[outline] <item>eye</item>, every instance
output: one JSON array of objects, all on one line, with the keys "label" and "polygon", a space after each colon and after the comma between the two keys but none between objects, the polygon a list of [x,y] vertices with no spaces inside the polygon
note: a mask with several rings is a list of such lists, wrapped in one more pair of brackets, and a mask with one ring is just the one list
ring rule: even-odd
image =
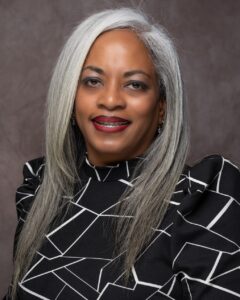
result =
[{"label": "eye", "polygon": [[148,87],[144,82],[138,81],[132,81],[127,84],[127,85],[130,89],[135,90],[141,90],[139,91],[143,90],[143,91],[148,89]]},{"label": "eye", "polygon": [[92,88],[100,86],[102,83],[100,79],[99,78],[91,77],[85,77],[87,78],[83,78],[81,81],[84,85],[90,87],[94,87]]}]

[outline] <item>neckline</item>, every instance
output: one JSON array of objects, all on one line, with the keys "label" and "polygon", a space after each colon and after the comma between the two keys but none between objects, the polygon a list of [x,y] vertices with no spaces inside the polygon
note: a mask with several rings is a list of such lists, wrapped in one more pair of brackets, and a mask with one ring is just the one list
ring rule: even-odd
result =
[{"label": "neckline", "polygon": [[129,180],[132,176],[136,166],[138,162],[143,160],[145,158],[141,157],[138,157],[128,160],[121,161],[116,164],[103,166],[96,166],[91,163],[88,159],[87,155],[86,155],[82,165],[81,167],[80,178],[85,179],[92,177],[90,178],[99,182],[117,181],[120,180]]}]

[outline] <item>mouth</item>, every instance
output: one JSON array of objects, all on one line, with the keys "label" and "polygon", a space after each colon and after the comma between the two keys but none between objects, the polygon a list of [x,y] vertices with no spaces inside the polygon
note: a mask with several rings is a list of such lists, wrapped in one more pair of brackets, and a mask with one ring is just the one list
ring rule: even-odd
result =
[{"label": "mouth", "polygon": [[113,116],[110,117],[106,116],[98,116],[94,118],[93,117],[92,121],[95,128],[100,131],[107,132],[117,132],[125,130],[130,124],[131,123],[130,121],[119,117]]}]

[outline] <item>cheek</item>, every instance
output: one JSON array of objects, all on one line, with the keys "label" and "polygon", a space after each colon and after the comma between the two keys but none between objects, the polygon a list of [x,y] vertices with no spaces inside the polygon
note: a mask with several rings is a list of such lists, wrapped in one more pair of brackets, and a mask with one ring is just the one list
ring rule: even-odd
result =
[{"label": "cheek", "polygon": [[82,96],[80,97],[76,97],[76,99],[74,105],[74,109],[76,117],[77,118],[79,119],[80,116],[84,118],[87,116],[88,116],[89,112],[91,109],[91,101],[87,101],[90,99],[85,99],[87,98]]},{"label": "cheek", "polygon": [[88,98],[89,98],[84,92],[81,88],[79,88],[76,94],[75,102],[74,104],[75,112],[78,113],[80,113],[78,112],[84,113],[85,110],[90,102]]},{"label": "cheek", "polygon": [[84,106],[84,103],[78,99],[76,101],[75,99],[74,109],[74,113],[76,122],[81,132],[84,133],[86,125],[85,125],[87,121],[87,115],[88,115],[86,110],[86,106]]},{"label": "cheek", "polygon": [[134,106],[132,109],[137,117],[145,119],[147,118],[151,118],[152,119],[153,117],[158,115],[159,110],[159,106],[158,101],[157,103],[155,99],[146,99],[146,101],[143,101],[139,104]]}]

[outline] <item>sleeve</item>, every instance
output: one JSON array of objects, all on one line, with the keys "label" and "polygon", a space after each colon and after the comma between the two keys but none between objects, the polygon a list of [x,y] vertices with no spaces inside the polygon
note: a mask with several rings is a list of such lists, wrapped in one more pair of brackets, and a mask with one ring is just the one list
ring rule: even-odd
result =
[{"label": "sleeve", "polygon": [[[16,248],[19,236],[25,221],[26,221],[27,215],[30,209],[41,184],[43,177],[44,168],[45,164],[45,159],[42,157],[30,161],[25,163],[23,169],[23,183],[17,188],[16,195],[16,205],[18,222],[15,234],[14,241],[14,247],[13,254],[15,255]],[[10,285],[7,293],[2,300],[11,300],[10,293],[11,289],[11,285]]]},{"label": "sleeve", "polygon": [[220,156],[211,156],[206,158],[198,164],[193,167],[188,169],[185,174],[185,179],[188,183],[188,194],[178,207],[174,222],[172,249],[173,265],[174,273],[180,278],[185,297],[183,299],[202,300],[217,299],[228,300],[240,299],[240,187],[240,173],[238,167],[228,160]]},{"label": "sleeve", "polygon": [[38,158],[25,163],[23,169],[23,177],[24,179],[22,185],[19,186],[16,192],[16,206],[17,212],[18,222],[15,234],[14,243],[14,255],[15,253],[16,247],[19,235],[21,231],[25,221],[26,221],[27,215],[32,205],[34,199],[37,193],[42,181],[45,162],[44,164],[44,157]]}]

